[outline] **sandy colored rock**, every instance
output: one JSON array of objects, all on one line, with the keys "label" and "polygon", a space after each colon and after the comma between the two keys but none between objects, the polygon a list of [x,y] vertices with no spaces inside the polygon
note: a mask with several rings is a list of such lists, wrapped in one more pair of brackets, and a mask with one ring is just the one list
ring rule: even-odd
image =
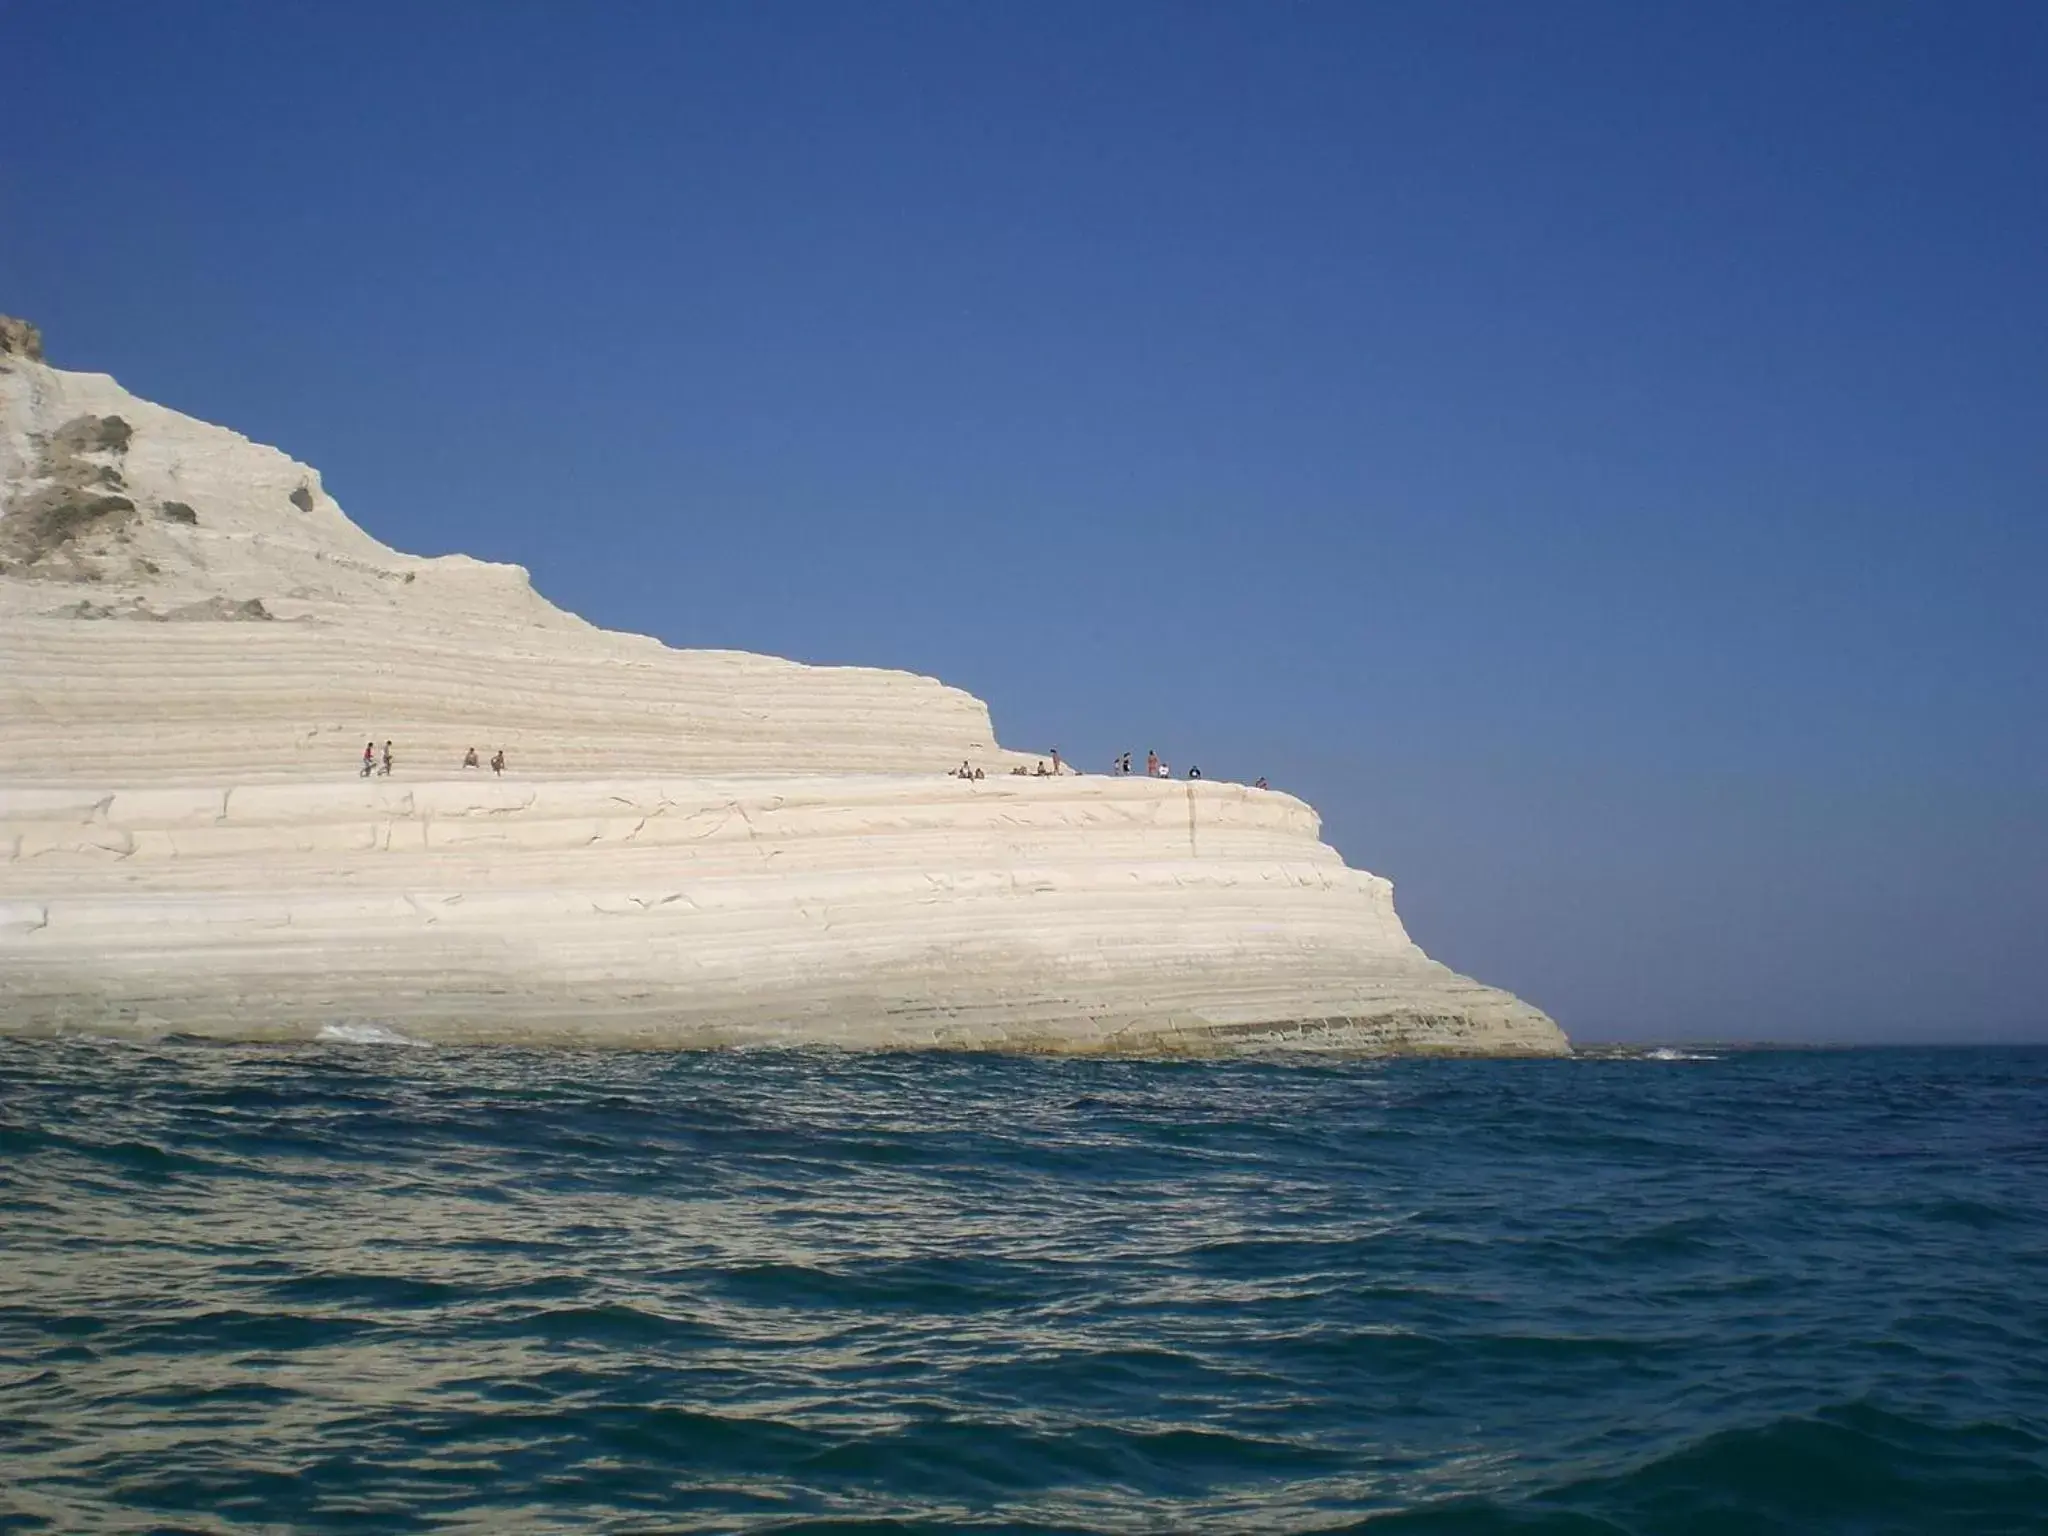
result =
[{"label": "sandy colored rock", "polygon": [[0,357],[19,357],[28,361],[41,363],[44,359],[42,337],[38,328],[26,321],[12,316],[0,315]]},{"label": "sandy colored rock", "polygon": [[[1103,777],[1013,778],[982,701],[930,678],[872,668],[807,666],[738,652],[684,651],[594,627],[541,599],[520,568],[393,552],[350,523],[311,470],[277,451],[130,396],[109,378],[49,369],[17,349],[0,379],[0,1027],[289,1039],[371,1024],[420,1039],[679,1046],[814,1042],[1173,1054],[1279,1048],[1549,1054],[1567,1047],[1540,1011],[1431,962],[1402,930],[1386,880],[1345,867],[1299,799],[1238,785]],[[365,741],[396,743],[392,777],[357,776]],[[459,766],[470,747],[509,756],[506,776]],[[89,495],[128,504],[49,517]],[[963,759],[987,770],[978,783],[946,776]]]}]

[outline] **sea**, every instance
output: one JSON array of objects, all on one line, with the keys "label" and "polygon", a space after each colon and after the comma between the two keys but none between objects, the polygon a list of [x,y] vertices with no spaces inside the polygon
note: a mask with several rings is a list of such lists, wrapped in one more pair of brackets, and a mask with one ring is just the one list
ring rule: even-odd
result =
[{"label": "sea", "polygon": [[1566,1061],[1136,1061],[794,1051],[678,1054],[425,1048],[367,1024],[302,1047],[0,1040],[0,1532],[1429,1533],[2048,1533],[2048,1049],[1630,1051]]}]

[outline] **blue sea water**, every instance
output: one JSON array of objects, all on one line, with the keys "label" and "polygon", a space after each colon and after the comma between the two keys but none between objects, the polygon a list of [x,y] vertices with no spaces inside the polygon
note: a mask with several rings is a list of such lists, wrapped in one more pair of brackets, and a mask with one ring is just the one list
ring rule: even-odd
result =
[{"label": "blue sea water", "polygon": [[1553,1062],[1126,1062],[793,1052],[683,1055],[0,1041],[0,1531],[381,1532],[1487,1532],[2048,1532],[2048,1050],[1745,1052]]}]

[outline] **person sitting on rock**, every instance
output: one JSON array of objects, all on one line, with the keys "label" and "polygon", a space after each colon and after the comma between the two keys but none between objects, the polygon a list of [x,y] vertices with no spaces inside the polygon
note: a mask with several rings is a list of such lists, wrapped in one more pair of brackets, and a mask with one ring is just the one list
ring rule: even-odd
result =
[{"label": "person sitting on rock", "polygon": [[950,771],[950,775],[963,779],[970,779],[972,774],[969,764],[964,759],[959,768]]},{"label": "person sitting on rock", "polygon": [[390,776],[393,765],[392,741],[387,740],[383,748],[380,772],[380,776]]},{"label": "person sitting on rock", "polygon": [[501,748],[494,753],[490,763],[494,775],[502,775],[505,767],[505,751]]},{"label": "person sitting on rock", "polygon": [[1254,787],[1261,790],[1267,790],[1269,787],[1267,779],[1261,775],[1255,782]]},{"label": "person sitting on rock", "polygon": [[475,747],[471,746],[467,750],[462,762],[462,766],[467,769],[480,767],[479,755]]},{"label": "person sitting on rock", "polygon": [[361,767],[360,776],[369,777],[373,772],[375,764],[375,747],[373,742],[366,742]]},{"label": "person sitting on rock", "polygon": [[1045,761],[1039,760],[1036,765],[1033,776],[1049,776]]},{"label": "person sitting on rock", "polygon": [[1191,780],[1198,780],[1202,778],[1202,773],[1198,766],[1191,766],[1187,776]]},{"label": "person sitting on rock", "polygon": [[979,766],[973,769],[972,778],[976,781],[980,781],[984,779],[984,772]]}]

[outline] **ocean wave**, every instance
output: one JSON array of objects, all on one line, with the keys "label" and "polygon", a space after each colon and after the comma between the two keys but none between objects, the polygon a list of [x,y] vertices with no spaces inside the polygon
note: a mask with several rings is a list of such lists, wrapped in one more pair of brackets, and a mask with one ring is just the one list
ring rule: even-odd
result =
[{"label": "ocean wave", "polygon": [[2010,1424],[1944,1424],[1854,1401],[1752,1427],[1708,1434],[1624,1473],[1565,1482],[1513,1499],[1452,1499],[1339,1527],[1358,1536],[1490,1536],[1512,1532],[1517,1536],[1650,1536],[1666,1532],[1726,1532],[1750,1536],[1800,1536],[1809,1532],[1968,1532],[1972,1536],[2038,1536],[2048,1524],[2048,1441]]},{"label": "ocean wave", "polygon": [[2048,1053],[1730,1052],[1711,1074],[1447,1061],[1322,1068],[889,1057],[113,1045],[0,1041],[0,1530],[453,1530],[1066,1533],[1076,1536],[1504,1532],[1610,1536],[2040,1532],[2048,1479],[2039,1359],[2048,1358],[2048,1189],[2038,1151],[2048,1115]]}]

